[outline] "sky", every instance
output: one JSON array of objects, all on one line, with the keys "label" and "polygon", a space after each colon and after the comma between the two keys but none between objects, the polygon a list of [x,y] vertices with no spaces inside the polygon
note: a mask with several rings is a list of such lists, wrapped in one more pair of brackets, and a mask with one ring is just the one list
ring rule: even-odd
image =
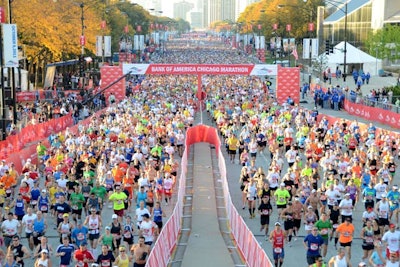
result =
[{"label": "sky", "polygon": [[[179,2],[183,1],[181,0],[161,0],[162,6],[163,16],[171,17],[172,19],[173,15],[173,4]],[[131,2],[133,2],[137,3],[141,5],[146,9],[148,9],[152,8],[152,1],[146,0],[131,0]],[[195,4],[196,0],[186,0],[184,1],[189,2]]]}]

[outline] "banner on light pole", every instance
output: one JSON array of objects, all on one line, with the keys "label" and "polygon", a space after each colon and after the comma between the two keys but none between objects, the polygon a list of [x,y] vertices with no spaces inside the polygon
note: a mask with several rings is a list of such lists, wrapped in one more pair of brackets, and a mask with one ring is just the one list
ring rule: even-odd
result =
[{"label": "banner on light pole", "polygon": [[260,49],[260,37],[259,36],[255,36],[255,49]]},{"label": "banner on light pole", "polygon": [[134,50],[139,50],[140,46],[139,45],[139,35],[134,35]]},{"label": "banner on light pole", "polygon": [[312,41],[312,58],[317,58],[319,55],[319,43],[317,38],[313,38]]},{"label": "banner on light pole", "polygon": [[101,57],[103,56],[103,36],[96,36],[96,56]]},{"label": "banner on light pole", "polygon": [[317,58],[318,56],[318,50],[319,48],[318,43],[318,39],[316,38],[312,38],[311,41],[311,48],[310,45],[310,38],[304,38],[303,41],[303,59],[309,59],[310,57],[310,48],[311,50],[311,57],[313,58]]},{"label": "banner on light pole", "polygon": [[104,36],[104,56],[107,57],[111,57],[112,53],[111,52],[111,36]]},{"label": "banner on light pole", "polygon": [[145,46],[144,47],[145,41],[144,43],[145,38],[144,37],[146,36],[142,35],[139,35],[139,46],[140,50],[144,50]]},{"label": "banner on light pole", "polygon": [[290,52],[294,50],[295,46],[295,38],[283,38],[283,50],[286,52]]},{"label": "banner on light pole", "polygon": [[3,66],[6,67],[19,67],[18,52],[18,45],[17,28],[16,24],[2,24],[3,30]]},{"label": "banner on light pole", "polygon": [[260,36],[260,49],[265,49],[265,36]]}]

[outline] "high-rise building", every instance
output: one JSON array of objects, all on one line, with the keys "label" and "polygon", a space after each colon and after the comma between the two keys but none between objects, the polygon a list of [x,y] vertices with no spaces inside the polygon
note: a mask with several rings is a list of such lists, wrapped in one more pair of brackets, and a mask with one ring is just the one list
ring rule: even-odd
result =
[{"label": "high-rise building", "polygon": [[189,17],[188,19],[188,12],[192,10],[194,8],[194,4],[187,2],[183,0],[183,1],[176,3],[174,3],[173,8],[173,17],[176,19],[180,18],[185,20],[189,20],[191,18]]},{"label": "high-rise building", "polygon": [[[235,0],[204,0],[204,4],[203,5],[205,9],[206,7],[207,9],[207,14],[204,14],[204,17],[208,18],[204,21],[204,23],[207,27],[211,23],[217,21],[229,20],[234,21],[235,19]],[[204,8],[203,10],[203,13],[206,13]]]},{"label": "high-rise building", "polygon": [[196,11],[192,11],[194,12],[190,12],[190,16],[191,28],[195,30],[199,29],[203,29],[202,16],[202,12]]}]

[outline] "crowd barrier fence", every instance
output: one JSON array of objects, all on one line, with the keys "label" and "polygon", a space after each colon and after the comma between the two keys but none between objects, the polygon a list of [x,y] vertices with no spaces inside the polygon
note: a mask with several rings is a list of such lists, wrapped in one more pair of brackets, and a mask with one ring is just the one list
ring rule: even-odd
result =
[{"label": "crowd barrier fence", "polygon": [[206,142],[214,146],[219,160],[218,165],[225,198],[225,203],[232,234],[240,251],[245,259],[247,266],[252,267],[260,266],[271,267],[272,265],[267,255],[254,236],[236,209],[231,199],[228,184],[226,177],[226,167],[224,157],[220,149],[221,143],[216,129],[205,125],[198,125],[188,129],[186,133],[186,146],[181,166],[182,166],[178,189],[178,201],[172,215],[166,223],[157,240],[149,256],[146,266],[158,266],[162,267],[167,265],[173,250],[176,245],[181,227],[181,220],[183,212],[183,208],[185,193],[185,184],[187,168],[187,157],[191,145],[200,142]]}]

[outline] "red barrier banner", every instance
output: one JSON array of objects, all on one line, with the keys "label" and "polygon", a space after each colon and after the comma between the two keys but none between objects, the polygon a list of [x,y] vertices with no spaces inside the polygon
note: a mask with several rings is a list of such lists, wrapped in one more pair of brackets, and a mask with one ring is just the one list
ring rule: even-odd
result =
[{"label": "red barrier banner", "polygon": [[33,102],[37,100],[37,93],[38,95],[39,100],[52,99],[56,96],[56,92],[53,90],[38,90],[36,91],[27,91],[17,92],[16,94],[17,98],[17,102]]},{"label": "red barrier banner", "polygon": [[29,92],[20,92],[16,93],[17,97],[17,102],[28,102],[35,101],[36,99],[36,93],[32,91],[27,91]]},{"label": "red barrier banner", "polygon": [[[26,159],[30,158],[35,165],[37,162],[36,148],[37,144],[35,142],[24,148],[25,143],[18,141],[18,135],[10,136],[11,143],[8,139],[6,141],[0,142],[0,159],[6,159],[6,163],[13,162],[15,165],[16,170],[20,173],[24,164],[25,164]],[[42,142],[46,147],[50,146],[46,133],[59,132],[66,129],[68,128],[68,132],[74,133],[78,133],[78,125],[75,125],[70,128],[67,127],[73,124],[73,120],[71,116],[65,116],[60,118],[49,121],[47,126],[48,128],[41,131],[33,132],[37,134],[36,135],[40,132],[41,138],[34,139],[34,141],[42,140]],[[81,125],[87,126],[91,122],[91,117],[90,117],[80,122]],[[105,109],[99,111],[92,116],[99,116],[106,111]],[[21,147],[20,151],[14,148],[19,145]],[[32,125],[32,127],[38,126],[40,125]],[[30,128],[25,131],[27,131],[32,128]]]},{"label": "red barrier banner", "polygon": [[[106,87],[117,80],[123,76],[123,74],[122,69],[118,66],[102,66],[100,70],[102,79],[102,83],[101,87],[104,88]],[[115,84],[114,84],[104,92],[106,98],[107,100],[112,92],[115,96],[116,100],[120,101],[124,99],[126,94],[125,81],[125,79],[121,79],[120,81]]]},{"label": "red barrier banner", "polygon": [[6,140],[0,141],[0,146],[1,150],[0,155],[0,159],[5,159],[13,153],[17,152],[24,148],[26,144],[33,142],[38,141],[48,136],[54,132],[58,132],[63,130],[67,127],[73,124],[73,120],[70,114],[62,117],[51,120],[46,122],[35,125],[29,125],[25,127],[17,134],[8,136]]},{"label": "red barrier banner", "polygon": [[280,67],[278,64],[278,70],[276,90],[276,99],[279,104],[286,103],[289,96],[295,103],[299,103],[300,99],[300,90],[299,86],[300,80],[300,68],[296,67]]},{"label": "red barrier banner", "polygon": [[367,106],[359,104],[353,103],[347,100],[345,100],[344,106],[346,111],[350,114],[372,121],[376,121],[390,126],[399,129],[400,127],[400,114],[393,112],[389,110]]}]

